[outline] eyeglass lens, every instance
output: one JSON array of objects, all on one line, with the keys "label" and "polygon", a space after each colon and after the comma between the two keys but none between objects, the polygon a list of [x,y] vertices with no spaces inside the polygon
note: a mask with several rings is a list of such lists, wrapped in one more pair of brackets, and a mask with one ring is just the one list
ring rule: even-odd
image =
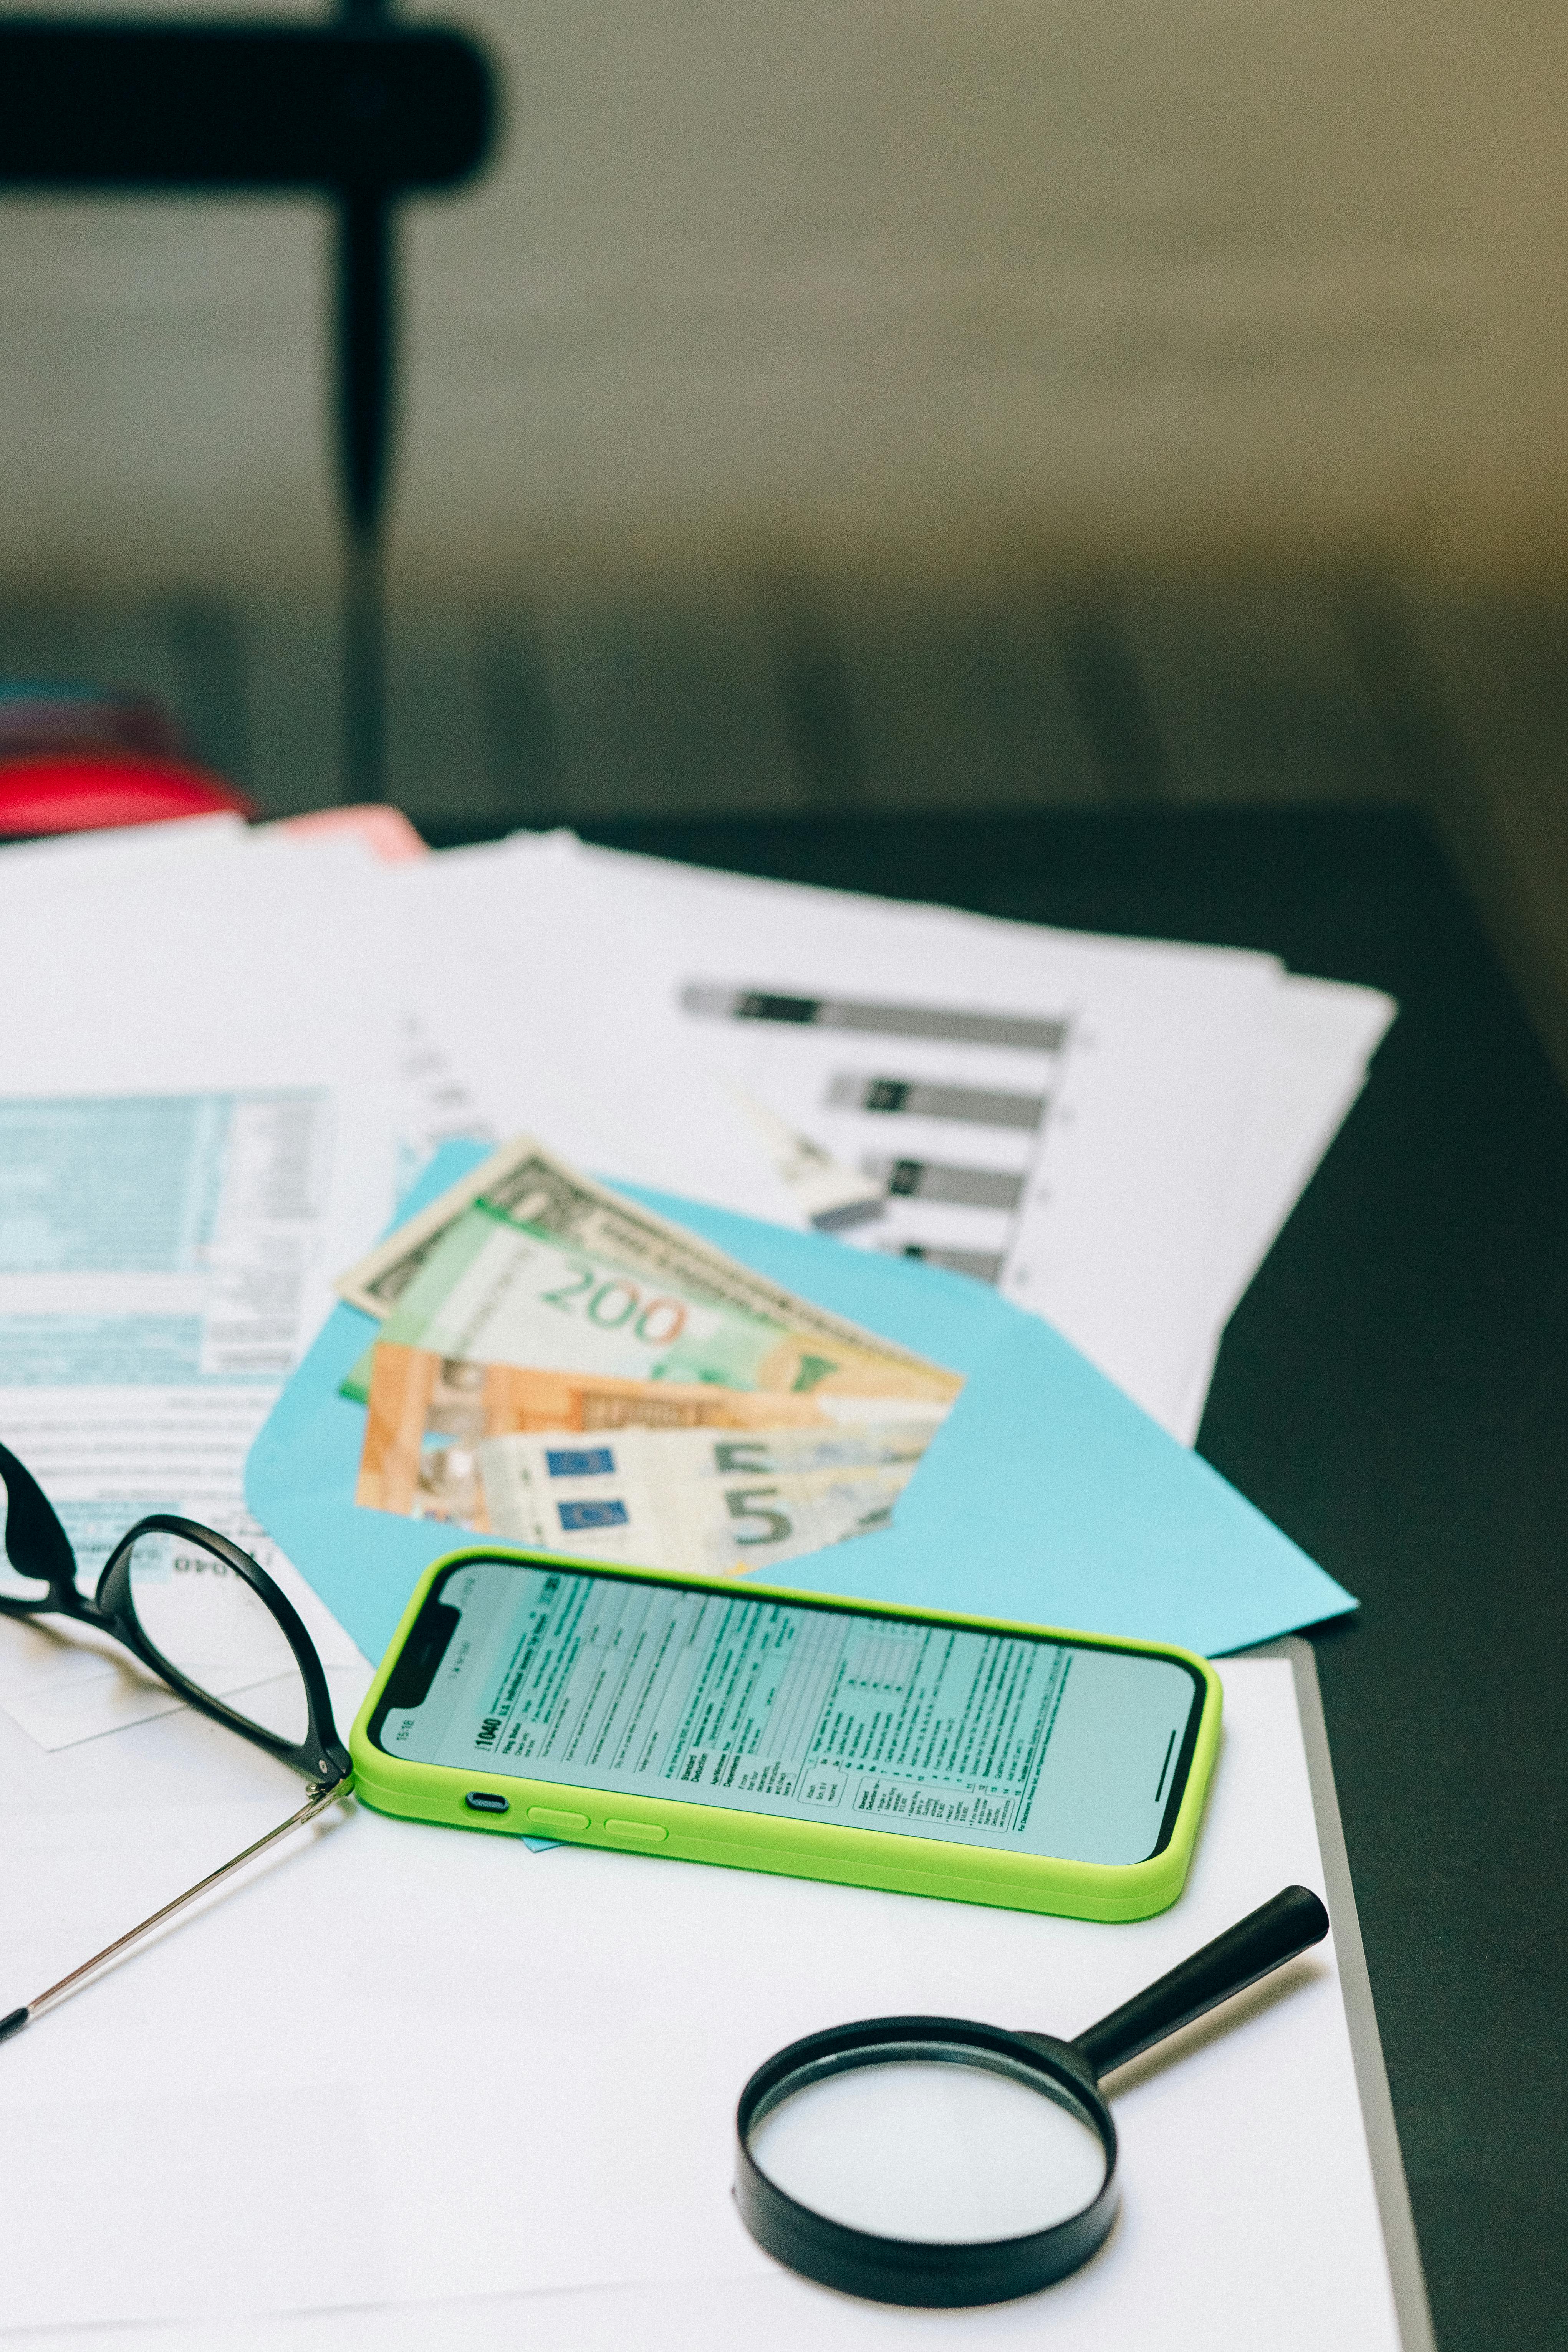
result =
[{"label": "eyeglass lens", "polygon": [[296,1654],[269,1608],[244,1578],[217,1555],[187,1536],[151,1530],[137,1537],[128,1563],[131,1598],[137,1620],[152,1646],[179,1673],[267,1732],[298,1745],[309,1731],[307,1695]]},{"label": "eyeglass lens", "polygon": [[1099,2136],[1082,2117],[1022,2081],[968,2062],[954,2052],[949,2060],[914,2055],[826,2074],[786,2097],[753,2127],[749,2144],[756,2165],[787,2195],[819,2215],[880,2237],[929,2244],[985,2242],[1036,2232],[1068,2220],[1091,2204],[1103,2184],[1107,2159]]}]

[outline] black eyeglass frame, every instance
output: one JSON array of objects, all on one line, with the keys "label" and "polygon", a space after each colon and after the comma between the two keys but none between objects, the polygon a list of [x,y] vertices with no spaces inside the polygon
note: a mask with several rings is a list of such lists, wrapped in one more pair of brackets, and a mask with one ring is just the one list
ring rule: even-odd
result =
[{"label": "black eyeglass frame", "polygon": [[[216,1530],[179,1516],[154,1512],[132,1527],[110,1551],[90,1601],[79,1589],[76,1557],[66,1530],[37,1482],[9,1449],[0,1443],[0,1476],[7,1494],[5,1549],[15,1572],[47,1583],[47,1592],[37,1599],[0,1594],[0,1612],[16,1618],[54,1612],[109,1633],[190,1705],[296,1769],[324,1792],[352,1778],[352,1759],[339,1737],[321,1662],[303,1622],[278,1584],[251,1555]],[[267,1729],[195,1683],[157,1649],[136,1616],[131,1584],[131,1560],[136,1540],[153,1532],[170,1534],[198,1544],[250,1587],[278,1622],[299,1666],[307,1700],[307,1738],[298,1744]]]}]

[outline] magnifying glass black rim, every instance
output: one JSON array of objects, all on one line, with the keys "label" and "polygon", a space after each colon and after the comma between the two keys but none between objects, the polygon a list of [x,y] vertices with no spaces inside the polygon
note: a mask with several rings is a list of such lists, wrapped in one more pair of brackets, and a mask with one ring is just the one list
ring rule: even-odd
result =
[{"label": "magnifying glass black rim", "polygon": [[[853,2022],[799,2040],[774,2054],[749,2079],[737,2107],[736,2200],[746,2227],[764,2250],[800,2273],[837,2290],[885,2303],[927,2307],[959,2307],[1003,2302],[1033,2293],[1081,2267],[1104,2242],[1115,2217],[1117,2141],[1111,2113],[1083,2058],[1068,2044],[963,2020],[941,2017],[893,2017]],[[1077,2213],[1036,2232],[993,2241],[904,2241],[866,2231],[820,2214],[790,2197],[772,2180],[751,2152],[752,2133],[784,2100],[826,2076],[893,2060],[894,2056],[975,2064],[1024,2082],[1079,2116],[1099,2137],[1105,2157],[1105,2176],[1095,2198]]]}]

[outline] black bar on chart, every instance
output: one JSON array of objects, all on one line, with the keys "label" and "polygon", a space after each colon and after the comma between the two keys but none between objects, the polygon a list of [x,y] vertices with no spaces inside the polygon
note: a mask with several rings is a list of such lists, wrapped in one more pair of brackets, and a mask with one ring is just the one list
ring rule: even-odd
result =
[{"label": "black bar on chart", "polygon": [[693,982],[680,992],[683,1010],[700,1016],[763,1022],[1053,1054],[1059,1050],[1067,1031],[1063,1020],[984,1011],[880,1003],[829,997],[806,997]]},{"label": "black bar on chart", "polygon": [[827,1097],[829,1108],[938,1119],[1028,1131],[1038,1129],[1046,1108],[1046,1097],[994,1090],[847,1074],[833,1078]]},{"label": "black bar on chart", "polygon": [[896,1160],[866,1159],[861,1164],[865,1175],[882,1183],[890,1198],[909,1198],[959,1206],[1011,1213],[1018,1207],[1026,1180],[1022,1172],[982,1169],[907,1159]]},{"label": "black bar on chart", "polygon": [[910,1244],[901,1246],[896,1254],[966,1276],[993,1286],[999,1280],[1004,1262],[1002,1255]]}]

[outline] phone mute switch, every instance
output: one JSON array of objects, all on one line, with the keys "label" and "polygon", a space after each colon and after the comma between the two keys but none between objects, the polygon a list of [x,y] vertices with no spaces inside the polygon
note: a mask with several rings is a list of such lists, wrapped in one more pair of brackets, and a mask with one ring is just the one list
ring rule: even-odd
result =
[{"label": "phone mute switch", "polygon": [[607,1834],[627,1843],[652,1846],[666,1841],[668,1833],[664,1828],[654,1823],[618,1819],[605,1819],[605,1829]]},{"label": "phone mute switch", "polygon": [[576,1812],[534,1806],[528,1809],[528,1819],[546,1830],[563,1832],[583,1831],[590,1825],[588,1816]]}]

